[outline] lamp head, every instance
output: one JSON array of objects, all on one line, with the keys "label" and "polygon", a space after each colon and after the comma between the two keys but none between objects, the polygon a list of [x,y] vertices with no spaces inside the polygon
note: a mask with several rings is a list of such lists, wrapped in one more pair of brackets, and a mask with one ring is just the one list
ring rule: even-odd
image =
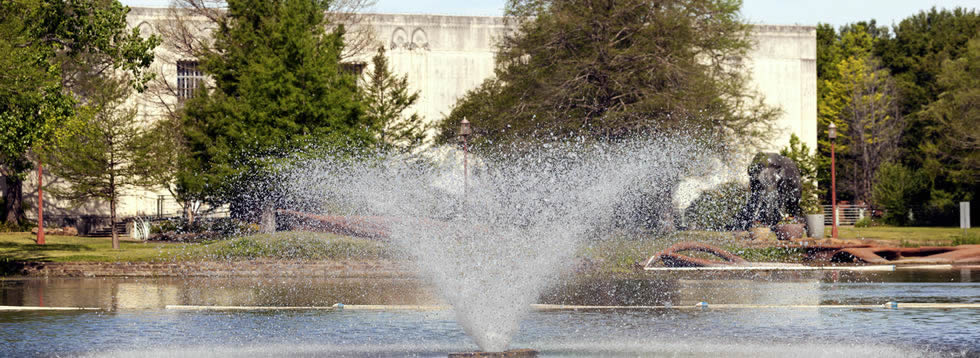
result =
[{"label": "lamp head", "polygon": [[465,118],[461,121],[460,126],[459,135],[463,137],[466,137],[472,134],[472,130],[470,122]]}]

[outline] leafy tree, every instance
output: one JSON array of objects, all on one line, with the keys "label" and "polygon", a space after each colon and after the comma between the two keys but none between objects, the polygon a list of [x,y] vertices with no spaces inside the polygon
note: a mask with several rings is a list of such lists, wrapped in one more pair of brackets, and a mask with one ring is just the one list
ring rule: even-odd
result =
[{"label": "leafy tree", "polygon": [[517,30],[502,39],[497,57],[496,76],[462,98],[439,128],[439,142],[453,142],[460,121],[465,117],[474,123],[475,142],[525,142],[542,138],[579,136],[599,140],[615,140],[637,134],[696,127],[710,134],[722,144],[744,139],[750,142],[763,138],[776,111],[762,105],[748,88],[742,60],[750,47],[750,26],[739,18],[740,0],[607,1],[603,0],[510,0],[506,8],[507,20],[515,24]]},{"label": "leafy tree", "polygon": [[925,143],[936,141],[941,133],[934,131],[940,128],[933,117],[922,114],[926,105],[938,99],[943,90],[938,80],[944,61],[961,57],[967,48],[966,43],[980,32],[980,15],[974,10],[960,8],[939,10],[932,8],[904,19],[893,28],[894,36],[878,44],[875,50],[876,55],[894,76],[898,90],[902,115],[908,118],[908,126],[902,137],[901,145],[903,162],[914,167],[923,165],[927,155],[919,148]]},{"label": "leafy tree", "polygon": [[328,31],[324,16],[329,2],[321,0],[231,0],[214,34],[213,48],[200,59],[203,70],[213,78],[214,86],[185,103],[182,130],[190,154],[177,178],[179,187],[215,206],[230,202],[233,216],[251,220],[261,217],[264,231],[273,230],[277,194],[274,168],[287,156],[308,146],[332,148],[371,146],[375,140],[358,98],[355,77],[341,69],[339,63],[344,46],[342,25]]},{"label": "leafy tree", "polygon": [[87,87],[79,81],[90,76],[80,75],[86,72],[103,72],[123,71],[130,73],[131,85],[139,89],[153,76],[144,71],[153,60],[153,49],[159,41],[153,37],[144,40],[137,29],[127,30],[126,15],[129,10],[117,1],[91,0],[56,0],[39,2],[23,0],[0,1],[0,152],[0,172],[6,179],[6,222],[15,223],[23,219],[22,192],[24,171],[31,166],[28,155],[39,142],[49,138],[54,129],[73,116],[74,108],[87,94],[75,90]]},{"label": "leafy tree", "polygon": [[838,64],[842,86],[849,98],[842,114],[842,119],[848,124],[846,128],[851,150],[851,161],[854,166],[848,181],[856,200],[871,203],[872,189],[876,172],[879,166],[893,157],[904,126],[903,118],[898,111],[898,104],[895,87],[887,70],[880,68],[877,60],[869,56],[863,58],[849,57]]},{"label": "leafy tree", "polygon": [[[845,80],[843,71],[853,72],[857,69],[863,69],[863,61],[869,59],[876,40],[868,30],[865,22],[842,27],[841,33],[836,34],[829,25],[818,25],[818,149],[818,181],[823,187],[823,192],[828,192],[830,185],[831,145],[828,135],[829,124],[834,123],[838,129],[838,136],[835,146],[838,181],[853,182],[858,175],[851,151],[850,125],[851,121],[846,120],[848,108],[852,107],[854,79]],[[857,195],[854,185],[840,185],[838,189],[838,197],[844,199],[854,199]]]},{"label": "leafy tree", "polygon": [[385,152],[410,153],[424,144],[426,127],[417,113],[413,113],[407,117],[402,114],[419,99],[419,91],[411,92],[408,83],[407,76],[399,77],[391,72],[385,53],[384,46],[380,46],[377,53],[372,60],[373,69],[368,76],[364,87],[365,115],[372,125],[372,129],[376,136],[377,145]]},{"label": "leafy tree", "polygon": [[65,127],[59,129],[63,134],[41,152],[52,173],[64,180],[67,185],[51,188],[52,193],[77,203],[84,203],[92,199],[109,202],[112,239],[112,248],[119,249],[119,240],[116,225],[118,199],[122,190],[130,188],[151,186],[147,179],[151,177],[155,167],[154,163],[147,160],[145,146],[153,139],[146,136],[143,124],[136,121],[137,109],[124,105],[131,93],[131,88],[127,82],[118,78],[100,76],[90,80],[93,87],[89,90],[88,105],[81,110],[76,118],[67,122]]},{"label": "leafy tree", "polygon": [[793,133],[790,139],[789,146],[780,150],[780,154],[789,158],[795,162],[800,172],[801,184],[801,194],[800,207],[807,213],[818,213],[822,212],[819,202],[819,198],[822,193],[817,184],[817,161],[815,155],[808,146],[804,143]]},{"label": "leafy tree", "polygon": [[[894,119],[901,119],[903,129],[898,144],[896,158],[925,178],[929,188],[928,193],[913,210],[919,211],[917,222],[928,224],[942,224],[950,221],[955,201],[976,196],[976,187],[953,177],[964,178],[948,169],[966,161],[972,151],[945,146],[947,135],[969,135],[956,130],[964,127],[947,126],[942,118],[949,118],[949,101],[939,101],[951,89],[941,79],[945,62],[963,57],[968,50],[967,41],[980,35],[980,15],[974,10],[961,9],[939,10],[934,8],[908,17],[892,27],[890,34],[885,28],[875,26],[873,21],[844,26],[834,43],[833,29],[828,26],[818,27],[818,112],[820,163],[818,171],[821,185],[829,185],[829,143],[826,139],[826,126],[833,119],[839,128],[850,123],[835,120],[846,114],[843,110],[850,100],[844,93],[839,71],[832,70],[849,56],[846,43],[855,44],[850,48],[871,50],[871,61],[880,61],[881,68],[890,72],[894,89],[887,97],[898,106]],[[859,159],[859,150],[852,147],[851,128],[845,126],[838,144],[838,178],[846,181],[868,176],[855,160]],[[850,186],[844,186],[838,195],[846,199],[858,196]],[[846,40],[848,32],[858,33],[866,32],[871,41],[859,40],[863,36]]]},{"label": "leafy tree", "polygon": [[825,193],[830,187],[830,142],[827,136],[827,128],[832,121],[838,128],[836,147],[838,182],[838,196],[846,200],[851,199],[870,203],[872,187],[878,165],[896,155],[898,142],[904,126],[904,118],[899,111],[897,90],[888,70],[881,67],[879,59],[874,56],[876,46],[890,37],[887,28],[879,27],[872,21],[843,26],[838,37],[829,26],[821,25],[818,30],[818,125],[820,131],[818,137],[818,180]]}]

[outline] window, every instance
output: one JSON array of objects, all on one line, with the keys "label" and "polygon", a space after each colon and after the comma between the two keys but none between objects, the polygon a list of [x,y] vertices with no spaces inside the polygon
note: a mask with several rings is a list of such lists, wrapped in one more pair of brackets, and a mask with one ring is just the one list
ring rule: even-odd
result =
[{"label": "window", "polygon": [[198,68],[198,61],[177,61],[177,97],[182,100],[192,98],[197,89],[203,86],[203,74]]},{"label": "window", "polygon": [[360,78],[366,66],[366,64],[362,62],[348,62],[340,64],[342,71],[355,75],[355,77]]}]

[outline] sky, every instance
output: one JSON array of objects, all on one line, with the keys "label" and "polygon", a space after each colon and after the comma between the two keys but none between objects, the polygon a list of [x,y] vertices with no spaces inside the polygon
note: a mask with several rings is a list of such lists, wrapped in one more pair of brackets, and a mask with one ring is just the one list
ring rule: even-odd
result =
[{"label": "sky", "polygon": [[[756,24],[785,25],[814,25],[818,23],[827,23],[837,26],[858,21],[874,19],[880,24],[887,25],[896,24],[902,19],[932,7],[951,9],[957,7],[980,8],[980,0],[743,0],[742,14],[750,22]],[[506,0],[378,0],[371,12],[387,13],[432,14],[487,16],[501,15]],[[125,5],[138,6],[167,7],[171,0],[121,0]]]}]

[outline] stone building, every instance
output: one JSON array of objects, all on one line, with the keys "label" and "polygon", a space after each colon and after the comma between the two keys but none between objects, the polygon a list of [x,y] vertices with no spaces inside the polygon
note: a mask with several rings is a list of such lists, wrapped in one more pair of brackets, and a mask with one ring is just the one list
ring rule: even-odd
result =
[{"label": "stone building", "polygon": [[[495,43],[507,30],[503,17],[379,14],[363,14],[357,26],[373,31],[375,41],[385,46],[393,70],[407,75],[411,86],[420,92],[420,99],[414,109],[428,121],[439,120],[449,113],[454,103],[468,91],[493,75]],[[764,97],[767,104],[780,107],[782,112],[776,124],[777,130],[768,148],[774,150],[787,145],[790,134],[796,134],[811,148],[816,148],[817,134],[816,103],[816,34],[814,26],[775,26],[761,25],[755,27],[753,34],[756,45],[744,61],[751,73],[752,83]],[[142,121],[152,121],[166,110],[160,103],[176,104],[181,96],[187,96],[206,79],[197,68],[193,58],[181,58],[165,44],[157,48],[157,58],[153,68],[172,90],[170,94],[144,93],[132,101],[139,106]],[[124,193],[118,208],[120,216],[171,214],[179,212],[179,208],[166,191],[137,191]],[[169,10],[162,8],[132,8],[128,20],[130,25],[141,29],[143,33],[156,33],[169,22]],[[55,215],[59,214],[101,213],[109,206],[90,206],[79,212],[68,209],[56,201],[46,201],[45,206]],[[357,67],[369,63],[373,50],[348,60]],[[206,33],[210,31],[205,22],[199,20],[199,31]],[[32,190],[31,183],[27,183],[27,190]]]}]

